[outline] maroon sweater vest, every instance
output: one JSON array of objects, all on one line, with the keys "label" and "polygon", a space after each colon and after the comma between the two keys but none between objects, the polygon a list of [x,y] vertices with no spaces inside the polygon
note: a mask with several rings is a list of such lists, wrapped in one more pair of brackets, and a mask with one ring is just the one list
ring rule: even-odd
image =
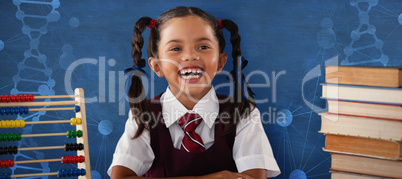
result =
[{"label": "maroon sweater vest", "polygon": [[[151,142],[151,146],[155,156],[155,158],[151,167],[146,174],[147,177],[165,177],[188,176],[200,176],[226,170],[237,172],[237,168],[233,159],[233,154],[232,150],[235,137],[235,130],[227,135],[223,136],[223,128],[224,126],[218,118],[216,119],[215,126],[214,144],[204,152],[198,153],[190,153],[174,148],[171,138],[169,130],[164,124],[161,113],[162,107],[159,101],[161,96],[161,94],[148,101],[154,100],[158,101],[154,103],[150,102],[151,107],[158,122],[156,127],[150,129]],[[220,114],[225,111],[228,112],[230,105],[229,103],[222,103],[224,104],[219,104]],[[217,95],[218,99],[226,99],[228,96],[221,95]]]}]

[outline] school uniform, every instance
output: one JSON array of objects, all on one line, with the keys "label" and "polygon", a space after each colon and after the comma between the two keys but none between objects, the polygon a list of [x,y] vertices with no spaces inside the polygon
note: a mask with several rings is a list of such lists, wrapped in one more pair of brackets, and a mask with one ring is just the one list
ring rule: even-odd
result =
[{"label": "school uniform", "polygon": [[[117,145],[113,158],[113,161],[108,171],[109,176],[113,166],[118,165],[126,167],[132,170],[139,176],[146,175],[150,177],[162,176],[173,176],[200,175],[207,174],[223,170],[228,170],[241,173],[241,172],[252,169],[264,169],[268,170],[268,177],[273,177],[280,174],[280,170],[273,156],[271,147],[261,123],[259,110],[256,107],[247,118],[240,120],[235,131],[227,135],[223,136],[223,124],[219,117],[222,113],[227,112],[230,107],[230,103],[218,103],[227,96],[216,94],[213,86],[208,93],[194,106],[193,110],[188,110],[179,102],[168,88],[164,93],[152,99],[161,103],[151,103],[155,115],[161,114],[157,121],[163,121],[158,123],[149,130],[145,130],[139,138],[132,139],[138,127],[130,112],[125,126],[125,130]],[[183,130],[179,125],[177,120],[186,113],[197,113],[202,117],[202,121],[194,131],[200,135],[205,146],[206,150],[200,153],[189,153],[180,149],[184,134]]]}]

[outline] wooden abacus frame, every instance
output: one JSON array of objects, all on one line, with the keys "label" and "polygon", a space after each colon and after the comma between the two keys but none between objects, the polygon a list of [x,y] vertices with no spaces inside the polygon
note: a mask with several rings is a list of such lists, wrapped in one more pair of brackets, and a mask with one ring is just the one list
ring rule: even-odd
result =
[{"label": "wooden abacus frame", "polygon": [[87,123],[86,116],[85,101],[84,92],[82,88],[78,88],[76,89],[75,90],[75,94],[79,96],[75,98],[75,101],[79,104],[75,104],[80,107],[80,111],[76,112],[75,117],[77,118],[81,118],[82,122],[82,124],[80,125],[76,125],[76,130],[82,130],[83,132],[83,137],[79,138],[77,138],[77,142],[85,144],[84,145],[84,150],[78,151],[77,150],[77,155],[82,155],[86,158],[84,163],[78,163],[78,168],[82,168],[86,170],[87,171],[85,176],[79,177],[80,178],[85,178],[90,179],[91,177],[90,161],[89,156],[88,138]]},{"label": "wooden abacus frame", "polygon": [[[0,107],[11,107],[18,106],[22,107],[43,106],[75,105],[75,107],[48,108],[33,108],[28,111],[43,111],[66,110],[75,110],[77,105],[79,108],[79,110],[75,112],[75,118],[81,118],[81,125],[76,125],[76,130],[82,130],[82,137],[76,137],[77,143],[83,143],[83,150],[78,150],[76,155],[80,155],[84,156],[84,162],[80,163],[77,163],[77,168],[85,170],[85,175],[81,176],[78,176],[78,178],[83,179],[91,179],[91,174],[88,141],[88,136],[85,103],[84,90],[81,88],[76,88],[73,95],[65,95],[43,96],[35,96],[35,99],[60,98],[75,98],[75,100],[68,101],[32,102],[19,101],[7,103],[3,102],[0,102]],[[47,173],[25,174],[11,175],[11,177],[31,177],[38,176],[57,175],[57,171],[52,173]],[[59,149],[64,147],[57,146],[52,147],[39,147],[25,148],[19,151],[28,150],[53,149]],[[26,124],[51,123],[66,123],[66,121],[40,121],[36,122],[26,122]],[[62,159],[45,159],[43,160],[37,160],[33,162],[44,162],[59,161]],[[46,134],[36,135],[37,136],[56,136],[61,134],[59,133],[54,133],[52,134]],[[27,133],[25,136],[30,137]],[[23,162],[30,163],[29,161],[25,161]],[[17,160],[15,163],[18,164]],[[35,137],[35,135],[30,136]]]}]

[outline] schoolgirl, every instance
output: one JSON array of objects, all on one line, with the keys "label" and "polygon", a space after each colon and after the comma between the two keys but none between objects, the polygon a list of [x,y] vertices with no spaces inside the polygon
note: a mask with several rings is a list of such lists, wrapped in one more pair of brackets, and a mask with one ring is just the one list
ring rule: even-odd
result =
[{"label": "schoolgirl", "polygon": [[[240,70],[247,62],[241,60],[240,38],[237,25],[230,20],[217,20],[212,16],[199,8],[191,7],[178,7],[165,12],[157,19],[142,17],[135,23],[132,47],[133,67],[125,70],[131,77],[131,85],[128,92],[130,108],[129,117],[126,123],[125,130],[117,145],[108,174],[113,178],[170,177],[197,178],[265,178],[279,175],[280,171],[275,160],[268,140],[261,123],[259,110],[255,106],[254,98]],[[164,93],[150,99],[146,100],[141,75],[144,71],[140,68],[145,67],[145,60],[141,59],[144,40],[141,34],[148,26],[151,30],[148,41],[148,62],[152,70],[160,77],[165,77],[169,85]],[[215,75],[221,72],[229,56],[223,52],[225,45],[223,34],[224,29],[228,30],[231,36],[233,64],[234,68],[230,76],[235,85],[234,98],[216,94],[212,84]]]}]

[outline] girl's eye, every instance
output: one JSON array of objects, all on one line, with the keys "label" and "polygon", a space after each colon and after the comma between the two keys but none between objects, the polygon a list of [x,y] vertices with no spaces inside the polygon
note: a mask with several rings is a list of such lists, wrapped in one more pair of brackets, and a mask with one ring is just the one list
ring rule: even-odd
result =
[{"label": "girl's eye", "polygon": [[202,46],[201,46],[198,48],[203,50],[204,49],[209,49],[209,46],[204,45]]},{"label": "girl's eye", "polygon": [[169,51],[178,51],[182,50],[178,47],[173,47],[175,48],[170,48]]}]

